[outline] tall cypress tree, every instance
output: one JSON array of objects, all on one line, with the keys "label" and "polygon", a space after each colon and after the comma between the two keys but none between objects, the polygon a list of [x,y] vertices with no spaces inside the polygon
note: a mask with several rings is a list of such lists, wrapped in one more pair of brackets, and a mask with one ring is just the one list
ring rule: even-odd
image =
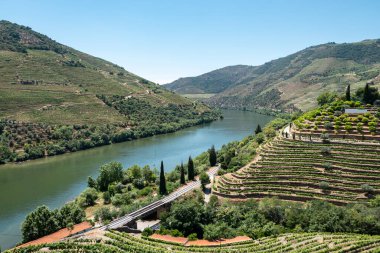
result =
[{"label": "tall cypress tree", "polygon": [[363,102],[366,103],[370,103],[371,101],[371,97],[369,84],[367,83],[365,86],[363,96]]},{"label": "tall cypress tree", "polygon": [[217,162],[217,156],[214,145],[212,145],[211,149],[209,151],[209,158],[210,166],[215,166]]},{"label": "tall cypress tree", "polygon": [[257,135],[257,134],[262,132],[262,130],[260,124],[258,124],[255,130],[255,134]]},{"label": "tall cypress tree", "polygon": [[165,195],[167,194],[166,181],[165,175],[164,172],[164,168],[163,161],[161,161],[160,174],[159,191],[159,192],[161,195]]},{"label": "tall cypress tree", "polygon": [[184,184],[186,183],[185,178],[185,172],[184,168],[183,163],[181,163],[180,172],[180,184]]},{"label": "tall cypress tree", "polygon": [[188,180],[194,180],[195,176],[194,169],[194,164],[192,159],[190,155],[188,163]]},{"label": "tall cypress tree", "polygon": [[346,93],[345,100],[347,101],[351,101],[350,86],[350,84],[348,84],[346,89]]}]

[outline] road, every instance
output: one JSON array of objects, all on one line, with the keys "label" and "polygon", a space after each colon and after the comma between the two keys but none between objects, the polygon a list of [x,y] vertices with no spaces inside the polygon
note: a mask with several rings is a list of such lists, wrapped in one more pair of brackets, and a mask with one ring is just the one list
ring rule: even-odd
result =
[{"label": "road", "polygon": [[[137,219],[142,216],[149,213],[162,206],[175,200],[185,194],[201,186],[201,183],[199,179],[194,180],[188,183],[184,186],[178,189],[172,193],[165,197],[148,205],[137,210],[122,217],[116,219],[111,222],[107,225],[100,227],[99,230],[117,229],[132,221]],[[211,179],[214,177],[220,167],[216,166],[211,168],[207,173]]]}]

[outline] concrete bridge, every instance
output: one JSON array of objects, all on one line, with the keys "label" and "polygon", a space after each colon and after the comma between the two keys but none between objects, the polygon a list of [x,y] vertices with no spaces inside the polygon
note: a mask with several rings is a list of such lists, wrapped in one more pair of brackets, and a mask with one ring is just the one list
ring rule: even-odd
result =
[{"label": "concrete bridge", "polygon": [[[116,219],[111,222],[107,225],[101,226],[98,230],[105,230],[122,228],[127,224],[136,220],[142,217],[145,217],[155,212],[160,208],[166,207],[169,204],[178,198],[187,193],[201,186],[201,183],[199,179],[190,182],[184,186],[178,189],[174,192],[163,198],[126,215],[122,217]],[[213,167],[206,173],[209,175],[210,179],[214,177],[218,170],[219,166],[217,167]]]}]

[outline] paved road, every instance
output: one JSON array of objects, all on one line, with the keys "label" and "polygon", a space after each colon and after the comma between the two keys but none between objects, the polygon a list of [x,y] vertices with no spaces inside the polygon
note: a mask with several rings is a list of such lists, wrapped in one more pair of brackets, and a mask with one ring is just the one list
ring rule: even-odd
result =
[{"label": "paved road", "polygon": [[[114,220],[107,225],[103,226],[98,229],[102,230],[115,229],[121,227],[130,222],[148,213],[153,211],[161,206],[162,206],[173,201],[186,193],[195,189],[201,186],[200,180],[198,178],[197,180],[190,182],[169,195],[140,209]],[[212,167],[207,173],[212,179],[220,167]]]}]

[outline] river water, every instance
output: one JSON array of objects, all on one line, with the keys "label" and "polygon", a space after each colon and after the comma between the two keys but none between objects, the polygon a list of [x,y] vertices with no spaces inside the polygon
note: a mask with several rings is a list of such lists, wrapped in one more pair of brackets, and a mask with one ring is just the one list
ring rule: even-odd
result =
[{"label": "river water", "polygon": [[172,170],[176,165],[187,161],[189,155],[195,157],[213,145],[218,149],[224,144],[234,140],[239,140],[253,132],[257,124],[264,125],[273,117],[246,111],[223,111],[224,119],[203,125],[189,128],[173,133],[106,146],[84,151],[36,160],[18,164],[0,165],[0,245],[3,250],[13,246],[21,240],[21,224],[27,214],[40,205],[46,205],[50,208],[56,208],[73,199],[86,187],[88,175],[96,177],[100,166],[111,161],[120,161],[125,168],[135,164],[142,166],[147,165],[159,167],[160,160],[164,161],[166,171]]}]

